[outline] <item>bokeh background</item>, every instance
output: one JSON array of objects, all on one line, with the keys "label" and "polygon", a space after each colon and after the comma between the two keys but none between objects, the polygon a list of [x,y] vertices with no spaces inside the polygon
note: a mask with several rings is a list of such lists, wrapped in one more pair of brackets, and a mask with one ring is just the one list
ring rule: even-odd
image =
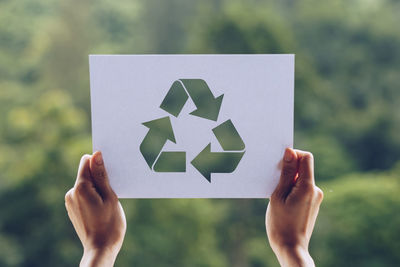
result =
[{"label": "bokeh background", "polygon": [[[90,108],[88,54],[175,53],[296,53],[295,116],[295,147],[312,151],[315,157],[317,184],[326,192],[310,247],[317,266],[400,266],[400,2],[395,0],[289,0],[273,1],[205,0],[199,1],[177,0],[71,0],[67,1],[45,0],[0,0],[0,266],[77,266],[83,250],[64,209],[64,194],[73,185],[80,156],[91,152]],[[277,262],[268,244],[264,227],[264,217],[267,200],[236,200],[182,199],[178,200],[122,200],[129,224],[124,245],[116,262],[117,266],[236,266],[242,267],[277,266]]]}]

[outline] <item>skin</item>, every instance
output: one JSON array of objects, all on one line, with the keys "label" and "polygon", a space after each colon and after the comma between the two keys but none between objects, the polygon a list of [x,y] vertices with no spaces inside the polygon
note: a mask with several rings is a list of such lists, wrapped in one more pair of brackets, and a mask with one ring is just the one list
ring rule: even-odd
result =
[{"label": "skin", "polygon": [[276,255],[281,266],[316,266],[308,251],[308,246],[323,197],[323,192],[315,185],[314,176],[314,165],[312,153],[287,148],[285,152],[280,180],[278,185],[271,197],[266,214],[266,228],[268,237],[271,247]]},{"label": "skin", "polygon": [[[284,155],[280,180],[278,185],[271,197],[266,214],[266,228],[269,241],[272,248],[282,266],[315,266],[313,260],[308,251],[309,242],[323,196],[322,191],[315,185],[314,174],[313,157],[311,153],[287,148]],[[126,221],[124,212],[116,195],[110,187],[101,152],[97,152],[92,155],[84,155],[81,160],[75,185],[65,196],[65,204],[71,221],[82,243],[84,251],[80,266],[113,266],[118,253],[122,245],[126,229]]]},{"label": "skin", "polygon": [[120,203],[116,195],[110,186],[101,153],[97,152],[92,155],[84,155],[81,159],[76,181],[74,187],[65,194],[65,204],[70,219],[83,245],[84,251],[80,266],[113,266],[116,257],[122,245],[126,229],[126,221],[124,212]]}]

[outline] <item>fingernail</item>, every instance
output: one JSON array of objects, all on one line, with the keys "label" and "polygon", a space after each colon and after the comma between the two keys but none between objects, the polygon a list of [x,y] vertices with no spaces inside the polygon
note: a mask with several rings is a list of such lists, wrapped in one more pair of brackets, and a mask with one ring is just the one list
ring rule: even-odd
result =
[{"label": "fingernail", "polygon": [[100,153],[98,153],[95,158],[95,161],[97,165],[103,165],[103,163],[102,154]]},{"label": "fingernail", "polygon": [[284,161],[287,162],[291,162],[293,158],[293,156],[290,150],[288,149],[286,149],[285,152],[284,157]]}]

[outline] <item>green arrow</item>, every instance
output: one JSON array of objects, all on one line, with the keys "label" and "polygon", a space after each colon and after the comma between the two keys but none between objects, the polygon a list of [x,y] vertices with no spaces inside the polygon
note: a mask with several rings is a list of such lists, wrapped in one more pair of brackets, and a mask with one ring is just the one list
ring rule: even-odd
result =
[{"label": "green arrow", "polygon": [[167,116],[162,118],[150,121],[149,121],[142,124],[150,129],[149,130],[145,137],[140,146],[140,150],[142,154],[150,168],[151,168],[157,157],[161,151],[167,140],[169,140],[176,143],[171,123],[170,118]]},{"label": "green arrow", "polygon": [[186,102],[188,98],[188,96],[181,82],[179,81],[175,81],[172,85],[170,89],[160,105],[160,108],[166,111],[172,115],[176,117],[178,116]]},{"label": "green arrow", "polygon": [[223,150],[228,151],[236,151],[243,150],[245,149],[245,145],[242,139],[236,129],[231,120],[229,119],[218,126],[212,129],[213,132],[223,149]]},{"label": "green arrow", "polygon": [[229,173],[233,172],[236,168],[245,152],[211,152],[211,142],[190,162],[210,183],[211,181],[211,173]]},{"label": "green arrow", "polygon": [[166,111],[172,115],[176,117],[178,116],[186,102],[189,96],[190,96],[196,106],[197,109],[189,114],[211,120],[217,121],[219,113],[223,98],[223,94],[216,98],[215,98],[207,84],[204,80],[200,79],[181,79],[174,82],[162,102],[160,108]]},{"label": "green arrow", "polygon": [[197,109],[189,114],[196,116],[215,121],[217,121],[219,113],[223,98],[223,94],[216,98],[215,98],[207,84],[204,80],[200,79],[180,79],[191,98],[196,106]]},{"label": "green arrow", "polygon": [[156,162],[154,166],[154,171],[159,172],[185,172],[186,170],[186,152],[172,152],[168,151],[166,152],[162,152]]}]

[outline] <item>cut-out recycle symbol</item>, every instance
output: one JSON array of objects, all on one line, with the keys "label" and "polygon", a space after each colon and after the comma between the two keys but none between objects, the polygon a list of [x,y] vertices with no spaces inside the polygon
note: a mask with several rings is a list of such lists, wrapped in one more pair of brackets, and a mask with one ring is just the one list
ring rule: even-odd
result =
[{"label": "cut-out recycle symbol", "polygon": [[[211,181],[211,173],[230,173],[234,171],[238,165],[244,154],[245,144],[230,119],[211,129],[224,151],[225,152],[211,152],[211,143],[207,144],[203,150],[190,162],[210,183]],[[161,151],[168,140],[176,143],[170,117],[165,117],[142,123],[149,129],[140,146],[140,150],[149,167],[156,172],[186,172],[186,151]],[[191,115],[214,121],[217,121],[224,94],[216,98],[213,94],[205,81],[201,79],[179,79],[174,82],[162,102],[160,108],[172,115],[178,117],[181,111],[190,96],[197,109],[190,113]]]}]

